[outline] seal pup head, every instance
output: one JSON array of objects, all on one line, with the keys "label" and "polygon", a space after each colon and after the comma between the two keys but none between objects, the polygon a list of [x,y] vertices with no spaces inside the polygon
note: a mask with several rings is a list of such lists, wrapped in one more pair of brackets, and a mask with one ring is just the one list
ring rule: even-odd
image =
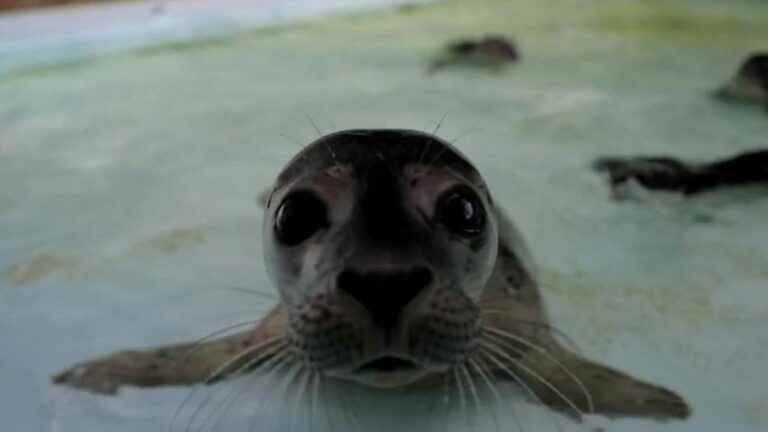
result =
[{"label": "seal pup head", "polygon": [[288,312],[288,332],[293,349],[307,366],[331,376],[353,380],[381,388],[405,385],[464,361],[477,346],[480,328],[479,299],[494,268],[498,245],[498,226],[491,198],[480,174],[458,150],[436,136],[413,130],[346,130],[317,139],[292,159],[280,174],[267,202],[263,239],[267,267]]}]

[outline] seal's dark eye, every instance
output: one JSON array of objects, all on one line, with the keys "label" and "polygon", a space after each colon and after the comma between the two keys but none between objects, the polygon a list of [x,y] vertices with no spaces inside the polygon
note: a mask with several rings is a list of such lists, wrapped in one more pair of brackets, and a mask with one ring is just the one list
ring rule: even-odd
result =
[{"label": "seal's dark eye", "polygon": [[437,220],[448,229],[453,232],[465,236],[474,236],[479,234],[485,225],[485,214],[483,206],[480,200],[472,190],[466,187],[458,187],[447,192],[442,195],[437,204],[436,211]]},{"label": "seal's dark eye", "polygon": [[297,245],[311,237],[318,230],[329,227],[326,204],[314,193],[307,191],[297,191],[288,195],[281,203],[276,213],[274,229],[277,240],[284,245],[289,246]]}]

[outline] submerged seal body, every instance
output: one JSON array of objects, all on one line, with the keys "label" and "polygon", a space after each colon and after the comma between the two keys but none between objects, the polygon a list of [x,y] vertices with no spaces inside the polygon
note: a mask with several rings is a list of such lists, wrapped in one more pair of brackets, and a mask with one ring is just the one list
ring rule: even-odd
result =
[{"label": "submerged seal body", "polygon": [[266,266],[278,289],[280,301],[254,329],[228,336],[196,343],[120,352],[72,367],[54,377],[54,382],[101,392],[113,392],[123,385],[149,386],[206,383],[261,370],[288,361],[313,375],[355,381],[372,387],[441,386],[447,381],[462,389],[476,381],[507,380],[517,382],[534,401],[579,415],[587,413],[685,419],[692,412],[684,400],[675,393],[587,359],[558,343],[542,302],[532,262],[520,233],[497,205],[478,171],[456,148],[431,134],[410,130],[347,130],[325,136],[308,145],[282,169],[266,202],[263,232]]}]

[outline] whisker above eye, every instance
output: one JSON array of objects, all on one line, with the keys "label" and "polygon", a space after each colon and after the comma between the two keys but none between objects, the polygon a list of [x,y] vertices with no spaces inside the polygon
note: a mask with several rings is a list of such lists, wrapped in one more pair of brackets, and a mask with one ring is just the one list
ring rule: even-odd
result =
[{"label": "whisker above eye", "polygon": [[228,287],[224,287],[221,289],[240,292],[257,296],[265,298],[271,300],[279,300],[275,293],[259,291],[238,286],[230,286]]}]

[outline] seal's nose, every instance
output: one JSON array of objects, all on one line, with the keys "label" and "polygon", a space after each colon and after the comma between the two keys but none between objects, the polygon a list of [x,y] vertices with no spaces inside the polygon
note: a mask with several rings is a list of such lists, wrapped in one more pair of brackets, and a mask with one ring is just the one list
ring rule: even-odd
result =
[{"label": "seal's nose", "polygon": [[350,269],[346,269],[339,274],[337,281],[337,288],[357,301],[369,312],[374,323],[382,328],[389,329],[394,327],[403,309],[420,293],[429,286],[433,279],[432,273],[428,268],[421,266],[405,271],[371,272],[363,273]]}]

